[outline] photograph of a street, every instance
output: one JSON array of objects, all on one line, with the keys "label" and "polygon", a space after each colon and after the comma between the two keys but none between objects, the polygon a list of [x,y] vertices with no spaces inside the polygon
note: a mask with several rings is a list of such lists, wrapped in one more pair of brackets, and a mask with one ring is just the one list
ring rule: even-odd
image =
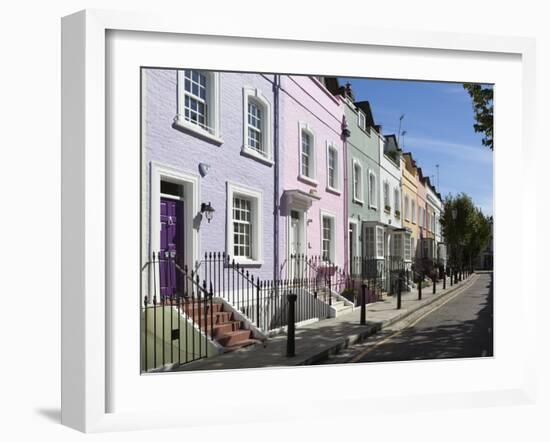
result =
[{"label": "photograph of a street", "polygon": [[142,68],[141,221],[141,373],[152,373],[358,363],[493,357],[493,86],[489,84],[454,83],[262,73],[222,72],[173,68]]}]

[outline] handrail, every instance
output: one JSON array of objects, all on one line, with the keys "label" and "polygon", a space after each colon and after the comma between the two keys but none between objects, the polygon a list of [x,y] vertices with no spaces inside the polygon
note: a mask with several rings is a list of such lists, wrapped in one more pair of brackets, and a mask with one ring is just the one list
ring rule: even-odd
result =
[{"label": "handrail", "polygon": [[[197,272],[192,271],[190,276],[187,268],[183,269],[177,262],[173,261],[176,270],[183,274],[189,281],[196,286],[199,291],[202,291],[205,296],[212,296],[212,283],[210,283],[210,293],[207,289],[206,284],[206,280],[203,280],[203,286],[200,285],[200,280],[199,276]],[[192,278],[194,274],[197,278]]]}]

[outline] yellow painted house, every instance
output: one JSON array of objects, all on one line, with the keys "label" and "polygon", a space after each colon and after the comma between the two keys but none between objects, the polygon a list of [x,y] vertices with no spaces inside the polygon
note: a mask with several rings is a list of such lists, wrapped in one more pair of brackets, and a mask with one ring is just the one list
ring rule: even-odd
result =
[{"label": "yellow painted house", "polygon": [[402,190],[401,194],[403,199],[402,204],[403,209],[402,226],[411,231],[411,256],[415,257],[419,236],[420,238],[417,216],[418,211],[417,204],[418,171],[415,160],[413,158],[411,153],[404,153],[401,160]]}]

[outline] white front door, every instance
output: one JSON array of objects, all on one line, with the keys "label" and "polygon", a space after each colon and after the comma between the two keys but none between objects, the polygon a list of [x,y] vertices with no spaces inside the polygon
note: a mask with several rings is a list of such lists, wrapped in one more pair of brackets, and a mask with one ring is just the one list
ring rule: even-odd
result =
[{"label": "white front door", "polygon": [[302,226],[303,222],[303,212],[295,210],[291,210],[290,228],[289,235],[289,252],[291,259],[291,271],[290,278],[301,278],[305,265],[305,253],[303,245],[303,230]]},{"label": "white front door", "polygon": [[298,212],[292,211],[291,219],[290,236],[290,251],[291,255],[298,255],[302,253],[301,245],[300,224],[300,220]]}]

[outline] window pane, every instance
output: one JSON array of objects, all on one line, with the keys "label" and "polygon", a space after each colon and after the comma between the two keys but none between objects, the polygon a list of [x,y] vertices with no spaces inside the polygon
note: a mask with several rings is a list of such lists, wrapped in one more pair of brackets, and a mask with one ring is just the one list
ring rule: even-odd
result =
[{"label": "window pane", "polygon": [[235,256],[240,257],[252,258],[251,249],[251,233],[252,229],[251,218],[251,204],[250,200],[238,197],[234,197],[233,202],[233,219],[234,241],[234,250],[233,252]]},{"label": "window pane", "polygon": [[249,101],[248,106],[248,146],[257,151],[263,154],[262,129],[262,110],[258,104],[253,101]]},{"label": "window pane", "polygon": [[206,95],[207,79],[206,75],[196,71],[186,70],[184,73],[184,87],[185,91],[184,104],[184,116],[186,120],[194,124],[196,124],[208,130],[208,125],[207,110]]},{"label": "window pane", "polygon": [[328,153],[328,178],[329,186],[333,188],[337,187],[336,186],[336,152],[333,148],[329,148]]},{"label": "window pane", "polygon": [[301,172],[303,176],[311,177],[310,170],[310,166],[311,144],[311,136],[306,132],[302,130],[302,141],[301,152],[302,168]]},{"label": "window pane", "polygon": [[332,229],[332,220],[327,217],[322,217],[322,255],[323,259],[332,260],[331,251]]},{"label": "window pane", "polygon": [[384,252],[384,233],[382,229],[380,228],[376,228],[376,242],[377,240],[376,246],[377,250],[376,251],[376,257],[383,256]]}]

